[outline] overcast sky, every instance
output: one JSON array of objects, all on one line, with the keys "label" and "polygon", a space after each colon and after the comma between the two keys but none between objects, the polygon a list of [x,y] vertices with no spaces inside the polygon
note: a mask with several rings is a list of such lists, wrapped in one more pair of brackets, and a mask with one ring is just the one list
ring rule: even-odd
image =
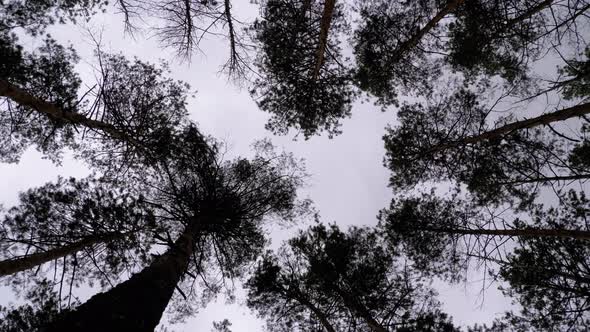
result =
[{"label": "overcast sky", "polygon": [[[263,128],[268,116],[259,110],[245,88],[240,90],[218,74],[219,67],[225,61],[228,51],[226,41],[209,39],[200,46],[206,54],[195,54],[190,64],[171,60],[172,77],[188,82],[197,93],[189,104],[190,118],[199,124],[201,131],[229,143],[231,155],[249,155],[249,146],[254,140],[269,137],[279,147],[305,159],[308,171],[312,175],[305,193],[314,201],[324,223],[336,222],[341,227],[352,225],[375,225],[378,211],[387,206],[392,196],[391,190],[387,187],[388,172],[382,165],[384,150],[381,138],[388,123],[395,123],[394,109],[383,113],[369,103],[354,105],[352,118],[343,121],[343,134],[332,139],[325,137],[314,137],[306,141],[301,138],[293,140],[294,136],[274,137]],[[100,15],[92,19],[87,25],[66,26],[50,29],[52,36],[64,43],[70,40],[82,58],[79,68],[87,84],[92,84],[93,77],[90,64],[95,63],[92,54],[93,46],[83,28],[103,29],[103,50],[109,52],[122,52],[129,57],[136,56],[143,60],[157,62],[159,58],[170,59],[173,51],[160,49],[155,39],[139,35],[135,40],[123,34],[122,17],[117,15]],[[482,304],[480,273],[474,273],[466,284],[454,286],[436,282],[444,308],[458,324],[488,323],[508,308],[510,301],[502,296],[493,286],[487,290]],[[6,208],[15,203],[18,192],[56,179],[58,175],[82,177],[90,173],[84,165],[69,158],[58,168],[34,151],[28,151],[17,165],[0,164],[0,200]],[[170,327],[176,331],[209,331],[213,320],[231,319],[233,332],[261,330],[262,324],[246,307],[235,304],[229,306],[221,299],[184,324]],[[234,14],[245,21],[257,14],[257,7],[243,0],[234,2]],[[287,238],[296,230],[274,227],[271,232],[274,247]],[[8,289],[1,289],[2,305],[14,299]],[[33,47],[33,43],[26,43],[25,47]]]}]

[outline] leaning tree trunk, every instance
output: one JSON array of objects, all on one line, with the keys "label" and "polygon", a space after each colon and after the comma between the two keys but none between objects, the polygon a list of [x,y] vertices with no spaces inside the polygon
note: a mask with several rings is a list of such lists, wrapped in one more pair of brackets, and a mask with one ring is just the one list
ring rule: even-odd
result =
[{"label": "leaning tree trunk", "polygon": [[91,236],[76,242],[56,248],[45,251],[23,256],[22,257],[0,261],[0,277],[12,274],[30,269],[34,267],[77,252],[83,249],[97,244],[112,241],[125,235],[122,233]]},{"label": "leaning tree trunk", "polygon": [[586,174],[582,174],[568,175],[559,176],[543,177],[535,178],[519,179],[511,181],[503,182],[499,182],[495,184],[499,185],[515,185],[535,183],[540,183],[555,182],[564,181],[562,182],[570,181],[583,180],[590,179],[590,173]]},{"label": "leaning tree trunk", "polygon": [[318,46],[316,53],[315,65],[313,70],[312,77],[313,81],[317,80],[322,66],[323,65],[328,41],[329,30],[333,16],[335,5],[336,0],[325,0],[323,12],[320,25],[320,30]]},{"label": "leaning tree trunk", "polygon": [[357,313],[365,322],[369,327],[369,328],[375,332],[388,332],[388,330],[374,318],[366,307],[361,303],[357,300],[350,296],[336,285],[331,286],[338,295],[342,298],[345,305],[352,311]]},{"label": "leaning tree trunk", "polygon": [[141,147],[141,143],[137,141],[124,132],[107,123],[91,119],[79,113],[67,112],[52,104],[40,99],[28,92],[4,80],[0,79],[0,96],[6,97],[22,106],[28,107],[46,116],[51,119],[74,125],[80,125],[87,128],[100,131],[115,139],[123,140],[134,146]]},{"label": "leaning tree trunk", "polygon": [[416,46],[426,34],[436,27],[439,22],[446,16],[453,11],[466,0],[449,0],[447,4],[415,34],[411,38],[400,44],[400,45],[394,52],[393,58],[399,59]]},{"label": "leaning tree trunk", "polygon": [[507,30],[511,28],[515,25],[524,21],[530,18],[534,15],[540,12],[550,6],[555,1],[553,0],[545,0],[529,9],[520,15],[508,21],[505,25],[505,30]]},{"label": "leaning tree trunk", "polygon": [[457,234],[464,235],[482,235],[499,236],[522,237],[536,237],[541,238],[545,237],[554,238],[570,238],[586,240],[590,240],[590,231],[576,230],[552,229],[535,229],[531,228],[527,229],[461,229],[439,228],[433,228],[428,227],[424,228],[419,228],[419,230],[429,231],[437,233]]},{"label": "leaning tree trunk", "polygon": [[154,260],[149,266],[109,291],[95,295],[71,313],[67,313],[60,317],[47,328],[45,332],[73,331],[88,332],[123,331],[134,332],[152,332],[158,324],[164,311],[168,304],[178,283],[184,274],[194,251],[196,234],[199,226],[195,222],[192,226],[188,226],[167,252]]},{"label": "leaning tree trunk", "polygon": [[505,135],[512,133],[519,130],[537,127],[574,118],[583,116],[590,113],[590,103],[587,103],[575,106],[550,113],[545,114],[532,118],[514,122],[486,132],[474,136],[470,136],[459,140],[437,145],[425,151],[425,154],[435,153],[443,151],[447,149],[453,148],[469,144],[473,144],[488,140],[501,138]]},{"label": "leaning tree trunk", "polygon": [[[295,294],[295,297],[297,301],[298,301],[303,305],[310,309],[312,312],[320,322],[327,332],[336,332],[335,328],[332,325],[328,320],[325,314],[303,295],[298,292],[300,294]],[[288,292],[288,290],[284,289],[284,291]]]}]

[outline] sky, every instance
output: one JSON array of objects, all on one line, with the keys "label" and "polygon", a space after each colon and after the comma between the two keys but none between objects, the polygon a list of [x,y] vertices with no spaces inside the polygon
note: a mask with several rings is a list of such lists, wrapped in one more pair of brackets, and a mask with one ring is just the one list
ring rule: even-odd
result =
[{"label": "sky", "polygon": [[[259,110],[246,89],[237,87],[217,72],[228,53],[227,41],[212,38],[205,40],[201,47],[204,53],[194,54],[190,62],[174,59],[174,50],[162,50],[157,41],[146,33],[133,38],[124,33],[122,15],[109,13],[95,17],[88,23],[55,27],[49,30],[53,37],[64,43],[70,41],[83,59],[78,67],[86,84],[93,85],[92,63],[96,63],[92,54],[94,46],[88,35],[88,28],[97,33],[102,32],[102,49],[108,52],[122,52],[129,57],[136,56],[142,60],[156,62],[162,58],[171,60],[172,77],[189,83],[196,94],[189,102],[190,118],[197,123],[202,132],[228,143],[230,156],[251,154],[250,145],[257,139],[270,138],[276,146],[306,160],[307,169],[311,176],[303,193],[313,200],[324,223],[335,223],[344,228],[350,225],[375,225],[378,211],[387,206],[393,195],[387,185],[389,173],[382,165],[384,153],[382,137],[388,124],[395,124],[395,113],[393,109],[383,112],[370,103],[354,104],[352,118],[342,121],[342,134],[331,139],[324,135],[306,140],[293,134],[276,137],[263,128],[269,116]],[[453,316],[455,323],[462,325],[488,323],[510,307],[510,300],[502,296],[494,285],[486,290],[483,299],[480,293],[482,271],[471,274],[465,284],[451,285],[435,281],[445,311]],[[58,168],[32,149],[24,154],[19,164],[0,164],[0,201],[6,208],[15,203],[19,192],[55,180],[59,176],[84,177],[90,173],[85,165],[68,157]],[[232,332],[261,331],[263,322],[244,306],[242,296],[235,304],[227,305],[223,299],[213,303],[183,324],[170,326],[173,331],[210,331],[213,322],[227,318],[233,323]],[[279,225],[269,227],[274,248],[306,224],[288,229]],[[257,13],[257,6],[243,0],[234,2],[234,14],[246,22]],[[16,300],[5,286],[0,289],[0,305]],[[34,47],[33,41],[25,43],[25,47]]]}]

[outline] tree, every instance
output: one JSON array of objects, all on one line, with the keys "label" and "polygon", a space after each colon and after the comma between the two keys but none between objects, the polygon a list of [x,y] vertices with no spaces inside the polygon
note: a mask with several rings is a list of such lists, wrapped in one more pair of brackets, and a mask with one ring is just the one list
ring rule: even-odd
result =
[{"label": "tree", "polygon": [[[528,322],[534,329],[545,330],[584,330],[590,323],[588,314],[590,297],[590,272],[588,258],[588,242],[573,238],[545,237],[543,238],[524,238],[519,240],[519,247],[507,257],[506,262],[500,265],[499,272],[501,278],[507,282],[508,286],[503,288],[505,294],[514,297],[520,304],[523,310],[513,319]],[[560,207],[535,212],[535,219],[551,225],[555,228],[584,229],[589,211],[590,203],[583,193],[578,195],[572,190]]]},{"label": "tree", "polygon": [[421,102],[403,105],[398,114],[400,125],[388,129],[384,139],[387,153],[385,163],[393,173],[389,181],[392,187],[401,189],[410,188],[421,182],[450,180],[466,186],[482,204],[493,203],[516,202],[524,206],[531,203],[538,191],[540,186],[566,184],[572,181],[587,179],[590,175],[582,164],[568,161],[568,154],[574,153],[580,144],[574,144],[552,127],[557,122],[582,117],[590,111],[589,104],[581,104],[518,121],[513,116],[501,117],[492,125],[488,124],[493,110],[479,101],[475,91],[461,89],[450,96],[431,96],[426,103]]},{"label": "tree", "polygon": [[[286,133],[290,127],[302,131],[307,137],[327,130],[329,135],[339,134],[337,127],[340,119],[350,116],[350,107],[343,107],[355,99],[333,102],[329,92],[340,89],[340,95],[355,97],[346,91],[361,90],[376,98],[381,107],[396,106],[407,97],[420,97],[447,91],[447,82],[438,77],[458,76],[469,86],[482,79],[493,80],[500,76],[512,96],[520,94],[529,99],[541,80],[535,71],[537,64],[552,58],[554,54],[566,62],[563,54],[580,54],[587,47],[583,34],[578,27],[586,21],[586,14],[590,7],[586,0],[572,1],[542,0],[527,1],[452,1],[382,1],[360,2],[349,12],[358,16],[356,28],[350,42],[356,62],[350,66],[340,60],[336,61],[349,68],[341,74],[335,71],[333,76],[343,78],[330,84],[330,90],[314,88],[322,92],[323,105],[335,105],[339,108],[322,107],[311,100],[310,93],[295,100],[297,91],[308,91],[310,85],[305,74],[315,62],[313,53],[316,36],[307,32],[317,25],[307,24],[302,14],[315,2],[279,1],[263,2],[263,19],[255,24],[256,37],[262,46],[258,52],[258,67],[264,76],[256,80],[253,91],[260,108],[275,115],[268,124],[268,128],[278,133]],[[330,29],[330,38],[334,38],[342,30]],[[314,113],[298,104],[313,105]],[[339,52],[331,52],[335,60],[339,59]],[[335,6],[335,13],[347,10]],[[271,11],[274,7],[282,8],[277,13]],[[298,51],[300,46],[306,53]],[[305,103],[295,102],[304,99]]]},{"label": "tree", "polygon": [[43,33],[48,26],[58,23],[64,24],[70,21],[74,22],[79,18],[85,19],[104,9],[108,2],[100,0],[78,0],[60,1],[52,0],[40,2],[31,2],[19,0],[8,0],[3,2],[3,6],[0,10],[0,33],[2,34],[10,30],[22,29],[27,33],[33,36],[37,36]]},{"label": "tree", "polygon": [[353,45],[358,68],[355,73],[355,77],[360,88],[378,98],[379,103],[385,106],[392,104],[397,105],[399,92],[426,91],[430,89],[430,80],[439,73],[427,60],[428,52],[426,48],[439,46],[428,40],[427,36],[438,30],[438,26],[441,20],[456,10],[465,1],[461,0],[446,1],[424,1],[404,3],[387,1],[381,1],[361,3],[359,7],[360,23],[354,34]]},{"label": "tree", "polygon": [[350,71],[346,66],[346,59],[342,56],[337,35],[347,29],[342,6],[331,0],[325,1],[325,5],[321,6],[315,1],[293,0],[269,0],[262,3],[262,17],[253,24],[254,37],[260,48],[255,62],[262,77],[255,80],[251,92],[260,108],[273,115],[265,127],[277,134],[286,134],[290,128],[294,128],[307,138],[323,129],[330,135],[338,133],[339,120],[350,115],[351,104],[356,94],[352,86]]},{"label": "tree", "polygon": [[536,1],[468,1],[456,11],[457,19],[449,25],[448,55],[447,60],[455,70],[460,70],[471,75],[483,74],[491,76],[499,75],[510,81],[528,79],[527,74],[531,62],[535,62],[546,56],[547,49],[558,47],[566,39],[567,46],[584,47],[578,38],[580,34],[576,24],[590,7],[587,1],[534,0]]},{"label": "tree", "polygon": [[17,307],[0,307],[0,330],[6,332],[39,332],[49,322],[54,319],[60,313],[59,299],[57,295],[52,289],[50,283],[45,281],[41,283],[35,288],[29,291],[25,296],[32,304],[27,304]]},{"label": "tree", "polygon": [[188,296],[194,296],[192,284],[199,275],[205,281],[208,273],[220,271],[223,278],[231,278],[241,274],[245,265],[256,258],[266,242],[261,224],[271,216],[289,221],[305,211],[308,203],[295,201],[296,191],[301,183],[301,168],[291,156],[274,154],[267,143],[259,144],[259,154],[251,160],[241,159],[221,163],[216,148],[208,144],[193,126],[186,128],[181,138],[169,147],[174,158],[167,159],[167,165],[162,165],[158,183],[146,178],[146,189],[151,193],[145,198],[154,208],[158,219],[169,226],[168,250],[154,259],[149,265],[126,281],[104,293],[97,294],[74,311],[59,318],[47,330],[58,331],[68,327],[88,331],[118,330],[127,329],[143,331],[153,330],[158,323],[175,290],[184,295],[180,282],[188,283]]},{"label": "tree", "polygon": [[[54,274],[55,282],[60,285],[60,301],[65,280],[70,282],[68,302],[71,300],[72,285],[78,286],[85,281],[92,283],[98,281],[104,286],[119,278],[123,271],[132,271],[135,266],[146,264],[153,241],[153,236],[161,231],[155,221],[153,213],[141,197],[135,197],[121,190],[107,189],[108,185],[100,180],[88,179],[80,180],[60,178],[56,183],[50,183],[38,188],[30,190],[20,195],[20,204],[8,210],[2,221],[0,231],[0,246],[2,250],[0,265],[0,276],[7,276],[21,271],[25,274],[11,277],[10,281],[16,286],[38,278],[46,273]],[[53,262],[54,268],[43,269],[43,265]]]},{"label": "tree", "polygon": [[[380,212],[380,224],[386,233],[390,244],[395,247],[401,247],[401,251],[413,260],[419,270],[442,275],[452,280],[458,277],[461,268],[466,268],[468,259],[473,258],[492,264],[505,261],[514,244],[532,241],[589,241],[590,233],[585,224],[577,220],[566,223],[558,223],[553,218],[561,217],[560,213],[575,213],[575,209],[566,202],[561,202],[559,208],[546,209],[541,205],[536,205],[525,213],[513,214],[492,209],[485,209],[464,198],[454,195],[446,199],[438,197],[434,192],[422,196],[393,200],[389,209]],[[569,196],[575,195],[570,191]]]},{"label": "tree", "polygon": [[[25,53],[13,34],[2,33],[0,47],[6,61],[1,66],[0,95],[4,101],[0,117],[3,147],[0,156],[3,161],[16,162],[19,156],[27,147],[34,145],[49,158],[58,162],[62,148],[86,146],[80,154],[97,166],[110,166],[131,167],[134,163],[153,165],[157,159],[162,158],[174,129],[185,122],[187,85],[164,77],[167,69],[165,64],[162,68],[136,60],[132,62],[119,55],[109,55],[98,51],[100,82],[92,89],[79,98],[80,80],[72,68],[78,59],[73,49],[66,49],[49,38],[35,53]],[[86,97],[93,95],[90,101]],[[79,135],[78,128],[82,129]]]},{"label": "tree", "polygon": [[342,232],[334,225],[329,227],[317,225],[291,239],[277,254],[267,253],[258,266],[253,276],[247,283],[249,294],[248,305],[268,319],[268,327],[272,330],[309,330],[314,327],[328,331],[348,330],[355,331],[385,331],[395,329],[401,331],[456,331],[449,319],[437,309],[437,302],[433,299],[434,293],[424,285],[418,273],[407,266],[402,266],[395,254],[389,251],[374,231],[363,228],[352,228],[346,233]]}]

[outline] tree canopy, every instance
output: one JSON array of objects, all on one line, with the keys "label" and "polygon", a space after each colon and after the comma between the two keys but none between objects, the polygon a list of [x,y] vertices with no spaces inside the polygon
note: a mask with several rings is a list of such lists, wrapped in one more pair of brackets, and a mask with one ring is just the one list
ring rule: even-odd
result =
[{"label": "tree canopy", "polygon": [[[66,155],[84,163],[92,175],[78,180],[67,175],[21,193],[15,206],[0,210],[0,278],[23,302],[0,308],[1,331],[154,331],[167,310],[174,321],[182,321],[222,293],[233,301],[241,284],[247,292],[246,305],[266,321],[268,331],[460,331],[438,296],[435,284],[465,282],[469,272],[483,271],[483,288],[493,284],[516,305],[488,322],[467,327],[467,331],[519,331],[584,330],[590,326],[588,248],[590,237],[585,183],[590,179],[589,105],[590,69],[588,37],[590,2],[586,0],[374,0],[256,0],[249,5],[259,14],[245,15],[232,0],[76,0],[58,1],[0,0],[0,162],[15,165],[31,147],[59,167]],[[268,114],[266,129],[277,135],[334,137],[347,131],[343,124],[359,104],[369,102],[392,115],[390,123],[383,123],[384,163],[393,197],[388,208],[379,211],[377,226],[360,226],[365,219],[344,230],[336,224],[323,225],[311,201],[301,197],[308,175],[303,161],[288,152],[278,152],[270,139],[255,141],[248,156],[230,156],[228,145],[200,130],[189,111],[190,85],[175,78],[168,61],[154,64],[118,51],[107,52],[95,37],[92,59],[79,57],[82,45],[64,43],[60,35],[49,35],[58,24],[72,26],[104,14],[117,16],[128,38],[154,37],[163,50],[171,50],[181,62],[191,62],[198,53],[208,54],[209,39],[220,38],[225,46],[220,72],[230,83],[247,91],[258,109]],[[278,248],[270,251],[272,225],[296,226],[313,216],[317,224],[299,230]],[[228,319],[213,323],[213,330],[228,332],[233,325]],[[89,289],[94,295],[82,302],[78,296]],[[338,201],[337,187],[330,199]]]}]

